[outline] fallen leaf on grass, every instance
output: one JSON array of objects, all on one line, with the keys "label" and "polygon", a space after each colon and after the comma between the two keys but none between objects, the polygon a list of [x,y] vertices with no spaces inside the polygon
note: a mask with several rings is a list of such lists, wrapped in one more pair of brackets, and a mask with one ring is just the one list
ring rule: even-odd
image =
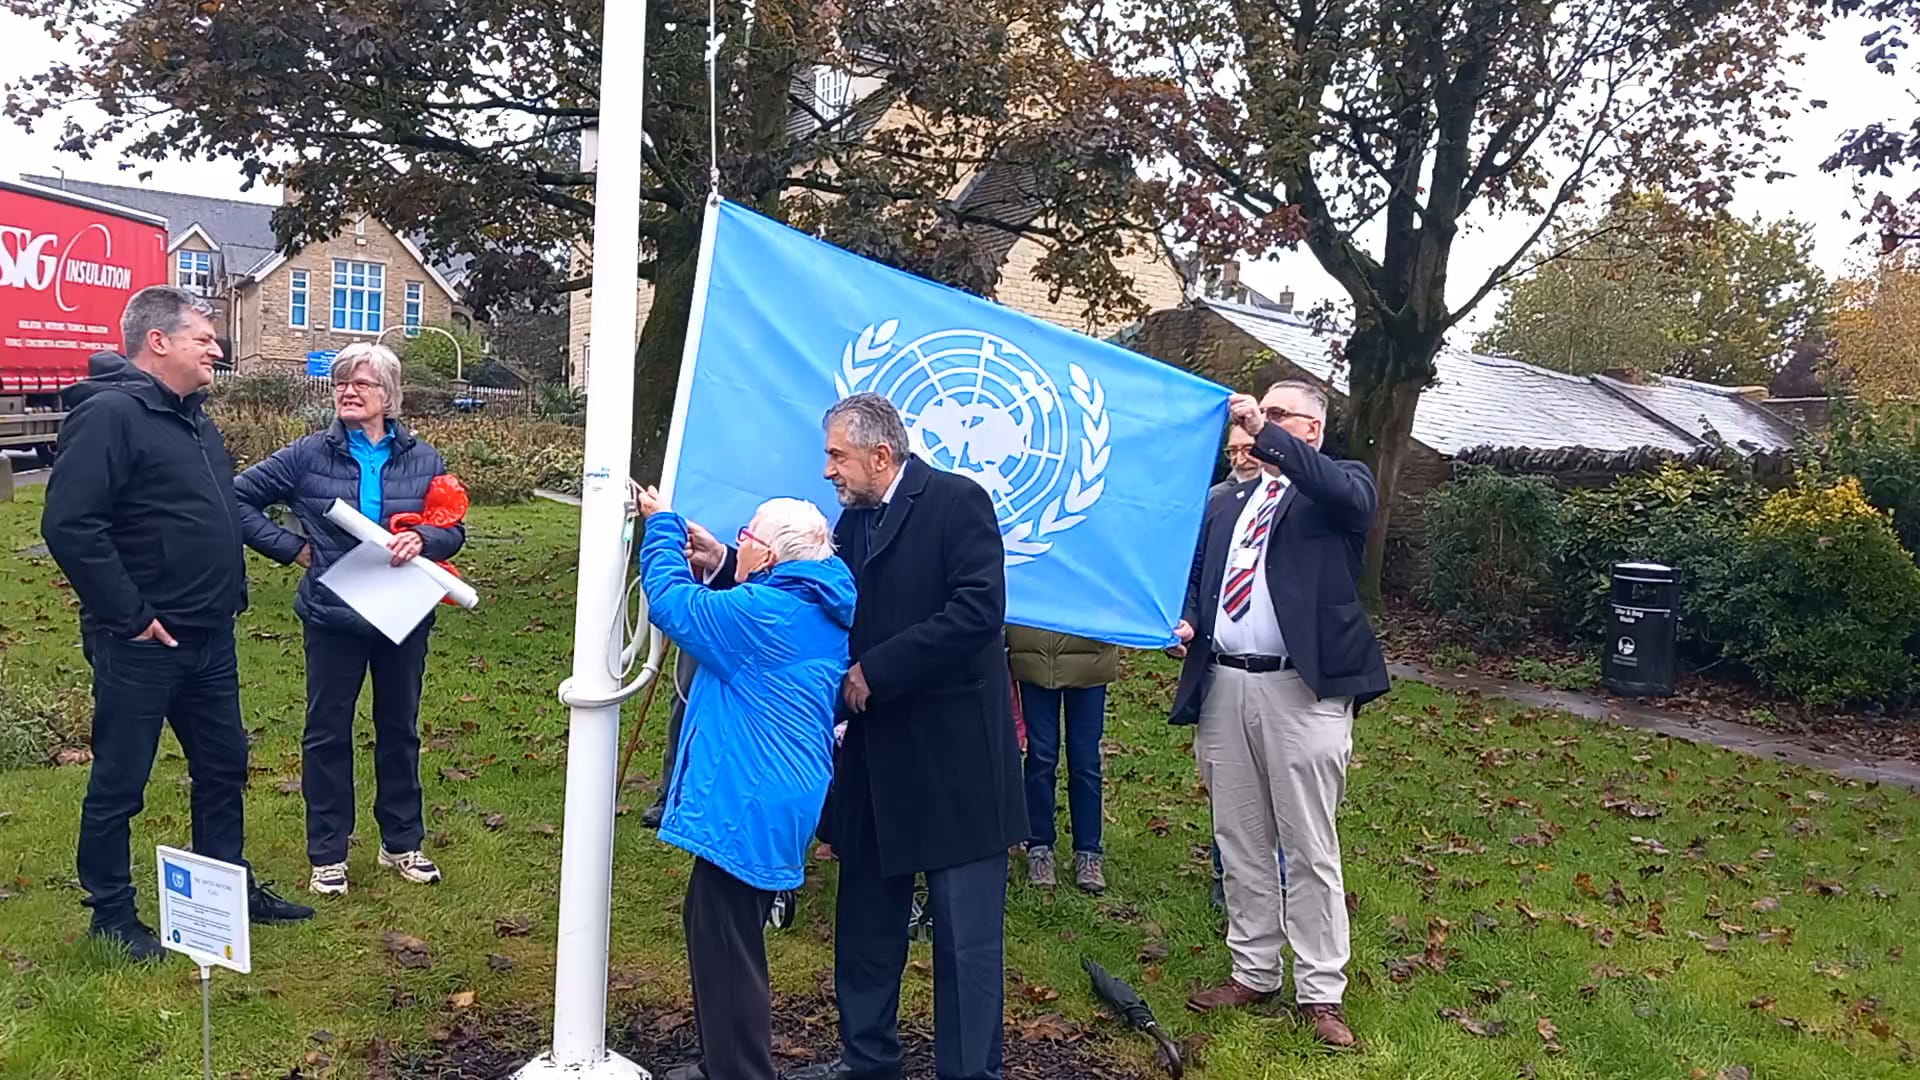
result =
[{"label": "fallen leaf on grass", "polygon": [[1058,991],[1049,986],[1039,985],[1029,985],[1024,988],[1024,994],[1029,1000],[1039,1003],[1045,1003],[1057,1000],[1060,996]]},{"label": "fallen leaf on grass", "polygon": [[1595,926],[1592,931],[1592,941],[1595,946],[1605,949],[1610,949],[1614,947],[1616,940],[1616,934],[1612,929],[1602,926]]},{"label": "fallen leaf on grass", "polygon": [[1558,1054],[1563,1052],[1563,1047],[1558,1040],[1559,1033],[1556,1026],[1550,1017],[1542,1017],[1537,1020],[1536,1029],[1544,1044],[1546,1051],[1550,1054]]},{"label": "fallen leaf on grass", "polygon": [[1026,1041],[1072,1042],[1084,1037],[1085,1031],[1065,1017],[1057,1013],[1049,1013],[1026,1020],[1016,1021],[1014,1028],[1017,1037]]},{"label": "fallen leaf on grass", "polygon": [[551,836],[557,833],[556,827],[550,824],[544,823],[538,823],[528,827],[528,831],[541,835]]},{"label": "fallen leaf on grass", "polygon": [[1755,901],[1750,904],[1750,909],[1757,913],[1771,913],[1779,910],[1780,902],[1776,897],[1768,896]]},{"label": "fallen leaf on grass", "polygon": [[1441,1018],[1453,1021],[1470,1034],[1485,1038],[1494,1038],[1502,1036],[1506,1033],[1506,1023],[1497,1020],[1489,1021],[1478,1020],[1464,1010],[1443,1007],[1438,1014]]},{"label": "fallen leaf on grass", "polygon": [[1603,902],[1611,906],[1625,906],[1630,902],[1619,879],[1614,879],[1609,889],[1602,897]]},{"label": "fallen leaf on grass", "polygon": [[275,790],[282,794],[299,794],[302,790],[302,780],[296,777],[282,780],[275,784]]},{"label": "fallen leaf on grass", "polygon": [[497,936],[502,938],[525,936],[529,934],[532,926],[531,920],[524,916],[513,916],[511,917],[497,917],[494,921],[494,929]]},{"label": "fallen leaf on grass", "polygon": [[1703,947],[1706,951],[1713,953],[1727,953],[1730,949],[1729,937],[1723,933],[1709,938],[1704,942]]},{"label": "fallen leaf on grass", "polygon": [[483,826],[490,830],[498,830],[506,826],[506,819],[504,813],[492,812],[485,815],[482,820]]},{"label": "fallen leaf on grass", "polygon": [[1149,941],[1142,946],[1137,955],[1137,959],[1143,964],[1165,959],[1171,954],[1165,943],[1158,941]]},{"label": "fallen leaf on grass", "polygon": [[1573,880],[1573,885],[1576,891],[1587,898],[1597,899],[1599,895],[1593,881],[1591,874],[1584,872],[1576,874]]},{"label": "fallen leaf on grass", "polygon": [[1751,1080],[1751,1072],[1746,1066],[1730,1066],[1720,1070],[1715,1080]]},{"label": "fallen leaf on grass", "polygon": [[65,766],[89,763],[93,758],[92,752],[84,748],[69,747],[59,750],[53,758],[55,766]]},{"label": "fallen leaf on grass", "polygon": [[439,774],[442,779],[452,782],[466,781],[473,779],[473,774],[450,766],[440,768]]},{"label": "fallen leaf on grass", "polygon": [[497,954],[488,954],[487,959],[488,968],[495,972],[505,972],[513,969],[513,962],[510,958]]},{"label": "fallen leaf on grass", "polygon": [[326,1045],[330,1043],[334,1040],[334,1036],[330,1031],[324,1030],[318,1030],[310,1033],[310,1040],[321,1045]]},{"label": "fallen leaf on grass", "polygon": [[460,991],[449,996],[448,1003],[451,1008],[457,1010],[462,1010],[470,1008],[474,1005],[477,994],[473,991]]},{"label": "fallen leaf on grass", "polygon": [[1156,816],[1149,819],[1146,827],[1157,836],[1165,837],[1170,832],[1170,823],[1166,817]]},{"label": "fallen leaf on grass", "polygon": [[396,931],[388,931],[382,936],[385,946],[396,962],[403,968],[416,969],[425,969],[431,967],[431,959],[428,944],[422,939]]}]

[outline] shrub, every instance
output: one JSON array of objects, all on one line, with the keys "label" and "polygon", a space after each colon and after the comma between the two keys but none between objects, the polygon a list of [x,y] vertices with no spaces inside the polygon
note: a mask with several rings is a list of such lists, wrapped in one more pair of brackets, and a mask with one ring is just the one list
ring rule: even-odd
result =
[{"label": "shrub", "polygon": [[211,392],[212,399],[222,407],[247,408],[290,413],[310,399],[309,380],[293,375],[254,372],[215,382]]},{"label": "shrub", "polygon": [[1678,638],[1682,651],[1702,663],[1719,659],[1729,623],[1739,617],[1730,595],[1741,575],[1746,524],[1761,503],[1761,491],[1718,470],[1664,467],[1655,474],[1626,476],[1605,489],[1576,491],[1567,497],[1563,509],[1563,531],[1557,570],[1559,607],[1564,627],[1574,638],[1599,643],[1606,635],[1611,569],[1616,562],[1649,560],[1675,566],[1682,572],[1682,599]]},{"label": "shrub", "polygon": [[[233,407],[226,401],[214,411],[214,416],[236,469],[240,470],[254,464],[303,435],[319,429],[320,425],[310,423],[311,416],[292,415],[285,411],[256,406]],[[326,414],[330,423],[331,410]]]},{"label": "shrub", "polygon": [[86,691],[77,687],[49,687],[28,673],[7,670],[7,665],[0,662],[0,685],[7,686],[7,693],[0,696],[0,770],[48,765],[62,749],[87,747],[91,721],[91,700]]},{"label": "shrub", "polygon": [[1840,402],[1830,425],[1824,465],[1837,474],[1858,477],[1866,499],[1874,506],[1889,513],[1896,532],[1907,551],[1920,556],[1920,409],[1910,404],[1886,404],[1875,408],[1856,403]]},{"label": "shrub", "polygon": [[1743,617],[1733,623],[1727,650],[1772,688],[1822,705],[1903,695],[1915,687],[1916,664],[1904,645],[1920,622],[1920,572],[1894,532],[1889,515],[1867,503],[1859,480],[1849,477],[1827,486],[1809,486],[1772,495],[1746,530],[1744,580],[1734,593]]},{"label": "shrub", "polygon": [[1550,613],[1553,599],[1553,565],[1561,531],[1560,496],[1548,482],[1535,476],[1508,476],[1487,468],[1476,468],[1425,497],[1426,544],[1415,589],[1428,605],[1452,616],[1493,644],[1509,645],[1537,626]]},{"label": "shrub", "polygon": [[416,434],[438,448],[451,470],[462,478],[474,503],[499,505],[529,499],[535,486],[578,494],[583,466],[583,432],[566,424],[515,417],[462,416],[423,419],[415,425]]},{"label": "shrub", "polygon": [[398,348],[399,357],[411,377],[419,369],[428,369],[449,380],[456,378],[462,368],[471,369],[482,363],[484,348],[479,336],[458,326],[441,324],[435,328],[453,336],[459,343],[458,357],[453,343],[440,332],[418,332],[404,339]]},{"label": "shrub", "polygon": [[533,389],[532,408],[535,414],[543,418],[578,424],[585,423],[585,393],[564,383],[542,383]]}]

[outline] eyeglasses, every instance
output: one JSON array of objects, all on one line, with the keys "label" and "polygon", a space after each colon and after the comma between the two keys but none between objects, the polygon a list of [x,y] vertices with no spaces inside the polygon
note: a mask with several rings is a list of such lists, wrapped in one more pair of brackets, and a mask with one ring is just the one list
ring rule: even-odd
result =
[{"label": "eyeglasses", "polygon": [[1296,412],[1275,406],[1263,408],[1263,412],[1266,418],[1270,422],[1278,424],[1294,418],[1317,421],[1321,418],[1309,414]]},{"label": "eyeglasses", "polygon": [[1226,452],[1227,456],[1232,457],[1243,457],[1251,455],[1254,447],[1245,445],[1236,445],[1227,447]]},{"label": "eyeglasses", "polygon": [[383,388],[379,382],[365,379],[355,379],[347,381],[334,383],[334,390],[336,394],[349,387],[363,395],[375,392],[381,392]]},{"label": "eyeglasses", "polygon": [[742,527],[736,537],[736,547],[742,546],[749,540],[764,547],[770,547],[766,542],[755,535],[749,527]]}]

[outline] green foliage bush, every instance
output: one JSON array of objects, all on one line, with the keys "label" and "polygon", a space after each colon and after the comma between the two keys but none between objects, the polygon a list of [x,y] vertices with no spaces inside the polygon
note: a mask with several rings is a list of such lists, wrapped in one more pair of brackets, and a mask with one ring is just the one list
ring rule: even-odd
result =
[{"label": "green foliage bush", "polygon": [[1599,643],[1606,635],[1611,568],[1617,562],[1652,561],[1677,567],[1681,573],[1683,605],[1678,637],[1682,653],[1703,664],[1720,658],[1729,622],[1740,617],[1731,595],[1740,578],[1746,524],[1761,505],[1762,493],[1753,486],[1717,470],[1665,467],[1653,474],[1626,476],[1604,489],[1575,491],[1565,499],[1562,538],[1557,571],[1558,606],[1563,627],[1576,640]]},{"label": "green foliage bush", "polygon": [[235,376],[215,382],[209,395],[217,405],[233,408],[247,408],[290,413],[311,400],[313,394],[309,387],[309,380],[293,375],[265,373],[256,373]]},{"label": "green foliage bush", "polygon": [[1745,532],[1741,580],[1732,595],[1741,617],[1729,622],[1728,652],[1772,688],[1819,705],[1908,694],[1915,686],[1916,662],[1905,646],[1920,624],[1920,569],[1900,543],[1888,514],[1867,503],[1860,481],[1849,476],[1829,485],[1804,487],[1771,495]]},{"label": "green foliage bush", "polygon": [[1505,475],[1491,469],[1475,468],[1425,498],[1426,545],[1415,587],[1419,596],[1434,609],[1450,614],[1492,645],[1510,645],[1538,627],[1552,609],[1555,558],[1562,532],[1559,496],[1549,483],[1538,477]]},{"label": "green foliage bush", "polygon": [[0,682],[8,691],[0,696],[0,770],[48,765],[62,749],[86,747],[89,743],[92,703],[86,691],[78,687],[55,687],[25,673],[8,670],[8,665],[0,661]]},{"label": "green foliage bush", "polygon": [[1891,514],[1892,524],[1906,550],[1920,555],[1920,408],[1910,404],[1884,404],[1871,409],[1843,401],[1838,404],[1828,432],[1823,467],[1836,474],[1858,477],[1866,499],[1874,506]]},{"label": "green foliage bush", "polygon": [[423,418],[413,426],[416,434],[438,448],[452,472],[460,476],[474,502],[485,505],[516,503],[530,498],[535,486],[579,494],[583,464],[583,431],[571,425],[522,417],[457,416]]},{"label": "green foliage bush", "polygon": [[[245,469],[293,441],[324,426],[309,407],[298,414],[256,405],[235,405],[229,398],[217,404],[212,412],[237,471]],[[326,422],[331,422],[331,410],[324,413]]]}]

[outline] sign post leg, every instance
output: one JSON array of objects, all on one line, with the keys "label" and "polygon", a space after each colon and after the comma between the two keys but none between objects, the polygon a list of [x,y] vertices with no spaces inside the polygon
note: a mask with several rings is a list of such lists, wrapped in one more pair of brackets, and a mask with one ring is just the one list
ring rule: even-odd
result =
[{"label": "sign post leg", "polygon": [[210,987],[211,969],[203,964],[199,969],[202,993],[203,1017],[203,1073],[205,1080],[213,1080],[212,1040],[211,1035],[211,1010]]}]

